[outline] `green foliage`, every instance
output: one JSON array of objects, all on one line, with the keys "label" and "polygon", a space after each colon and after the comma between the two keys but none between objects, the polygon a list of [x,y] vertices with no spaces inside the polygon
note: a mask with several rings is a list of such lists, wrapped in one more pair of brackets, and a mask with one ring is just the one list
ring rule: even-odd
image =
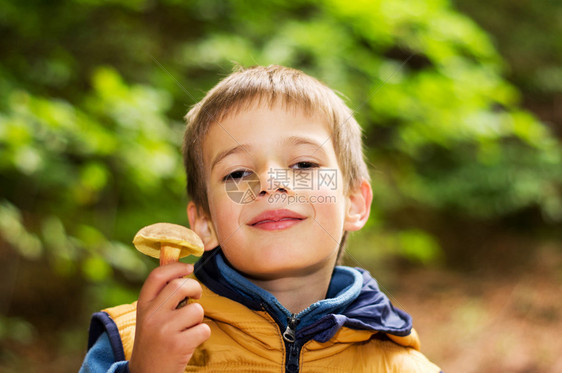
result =
[{"label": "green foliage", "polygon": [[393,218],[410,209],[431,214],[453,214],[476,220],[497,220],[530,208],[538,209],[547,223],[562,221],[562,156],[559,143],[544,124],[520,107],[518,90],[503,78],[505,66],[486,33],[467,17],[454,10],[447,0],[346,1],[340,0],[273,2],[218,1],[104,2],[77,0],[64,2],[0,2],[0,62],[0,245],[31,261],[44,261],[53,275],[84,280],[83,300],[89,308],[133,300],[130,287],[137,287],[154,263],[136,254],[130,242],[136,230],[147,224],[163,220],[186,225],[184,177],[181,164],[182,116],[199,98],[235,65],[282,64],[299,68],[317,77],[346,96],[363,127],[367,156],[372,167],[375,198],[370,222],[350,252],[364,261],[373,260],[373,252],[396,253],[423,265],[443,257],[438,239],[421,227],[408,227]]},{"label": "green foliage", "polygon": [[562,3],[545,1],[528,2],[523,0],[493,0],[482,6],[472,1],[466,0],[455,0],[454,2],[459,8],[472,16],[487,30],[493,34],[495,43],[504,56],[510,61],[509,77],[521,87],[530,103],[536,104],[562,92],[562,68],[560,64],[562,57],[562,45],[556,36],[562,33],[562,24],[559,20],[562,9]]},{"label": "green foliage", "polygon": [[[144,86],[127,86],[115,70],[103,67],[94,72],[92,80],[93,91],[85,96],[81,105],[73,105],[60,99],[48,99],[34,96],[22,91],[12,91],[7,98],[7,109],[0,119],[0,139],[3,145],[1,168],[5,195],[10,202],[4,202],[1,214],[6,238],[26,256],[38,257],[43,246],[44,254],[55,260],[57,268],[73,267],[84,260],[83,268],[88,277],[103,281],[112,271],[101,264],[101,258],[139,278],[145,274],[146,266],[141,265],[134,255],[124,256],[121,242],[130,242],[130,233],[137,226],[151,220],[141,212],[148,206],[147,199],[159,200],[159,207],[151,212],[156,217],[166,208],[172,210],[163,216],[171,220],[177,219],[178,214],[173,212],[182,199],[183,179],[179,152],[180,140],[179,130],[163,114],[171,102],[167,93]],[[20,210],[30,217],[24,222]],[[112,260],[116,255],[124,261]],[[168,191],[164,196],[160,197],[161,191]]]},{"label": "green foliage", "polygon": [[[39,36],[36,26],[42,22],[24,5],[5,4],[3,23],[17,48],[7,54],[0,71],[4,94],[0,136],[3,154],[0,165],[5,183],[5,207],[31,215],[27,222],[15,217],[25,238],[14,245],[27,255],[41,255],[42,249],[63,261],[85,260],[84,271],[99,281],[113,273],[99,264],[98,249],[126,241],[138,226],[157,219],[180,220],[183,181],[178,150],[181,137],[180,114],[232,66],[232,60],[243,65],[277,63],[300,67],[347,95],[363,123],[370,161],[383,177],[375,177],[376,206],[384,211],[415,203],[438,209],[453,209],[479,217],[501,216],[532,205],[540,207],[548,219],[559,220],[560,151],[557,143],[541,123],[517,107],[518,92],[501,77],[502,63],[485,33],[466,17],[454,11],[445,1],[350,2],[327,0],[322,2],[262,3],[171,3],[157,7],[143,3],[115,2],[103,5],[87,2],[54,5],[48,10],[61,24],[46,28],[59,43],[54,50],[41,50],[21,68],[21,57]],[[83,33],[93,22],[94,17],[107,44],[97,44]],[[157,14],[166,28],[156,30],[156,23],[141,24],[138,17],[154,18]],[[111,55],[114,46],[122,49],[122,58]],[[79,49],[80,42],[86,42],[86,49]],[[15,16],[22,17],[21,22],[13,22]],[[167,46],[165,54],[158,41]],[[109,38],[118,29],[118,37]]]}]

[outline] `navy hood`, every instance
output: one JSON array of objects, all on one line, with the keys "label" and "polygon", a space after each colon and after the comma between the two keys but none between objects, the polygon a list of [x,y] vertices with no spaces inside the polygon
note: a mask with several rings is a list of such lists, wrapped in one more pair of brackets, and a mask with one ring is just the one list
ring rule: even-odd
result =
[{"label": "navy hood", "polygon": [[404,311],[394,307],[386,295],[380,291],[377,281],[372,277],[368,271],[360,268],[354,268],[361,273],[363,282],[359,296],[347,307],[340,314],[331,314],[324,316],[321,320],[302,331],[302,333],[307,334],[314,335],[314,339],[320,342],[325,342],[332,338],[343,325],[352,329],[373,331],[400,336],[406,336],[411,333],[412,325],[412,320],[410,315]]}]

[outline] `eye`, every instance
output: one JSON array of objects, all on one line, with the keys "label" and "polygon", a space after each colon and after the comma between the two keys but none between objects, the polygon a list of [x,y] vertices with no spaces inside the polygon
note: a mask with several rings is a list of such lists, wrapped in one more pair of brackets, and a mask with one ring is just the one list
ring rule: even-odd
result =
[{"label": "eye", "polygon": [[301,161],[303,162],[298,162],[291,166],[291,168],[296,169],[306,169],[317,168],[320,166],[317,163],[308,161]]},{"label": "eye", "polygon": [[237,170],[228,174],[223,178],[223,182],[225,182],[229,180],[236,180],[244,178],[246,178],[254,173],[250,170]]}]

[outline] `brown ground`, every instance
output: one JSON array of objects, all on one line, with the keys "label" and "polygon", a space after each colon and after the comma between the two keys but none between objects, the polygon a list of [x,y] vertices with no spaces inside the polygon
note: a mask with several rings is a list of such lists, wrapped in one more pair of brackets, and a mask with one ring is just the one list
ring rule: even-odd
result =
[{"label": "brown ground", "polygon": [[496,372],[539,373],[562,372],[562,340],[558,334],[562,331],[562,256],[558,247],[543,247],[535,258],[511,273],[492,272],[472,274],[449,273],[445,270],[429,269],[406,270],[401,276],[402,280],[391,292],[394,303],[413,315],[414,325],[421,337],[423,352],[446,372]]}]

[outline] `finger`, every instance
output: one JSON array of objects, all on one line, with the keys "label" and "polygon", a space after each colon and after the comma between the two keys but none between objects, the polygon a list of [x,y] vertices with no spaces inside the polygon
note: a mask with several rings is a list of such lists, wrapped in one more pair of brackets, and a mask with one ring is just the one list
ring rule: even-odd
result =
[{"label": "finger", "polygon": [[159,307],[163,307],[174,310],[180,301],[187,297],[190,298],[200,298],[202,290],[200,285],[196,280],[188,278],[172,279],[160,292],[152,302],[155,305]]},{"label": "finger", "polygon": [[185,337],[181,339],[186,345],[183,347],[187,350],[194,350],[209,338],[211,334],[211,330],[208,324],[200,323],[186,330],[181,334]]},{"label": "finger", "polygon": [[196,303],[190,303],[184,307],[175,311],[176,316],[175,319],[175,326],[176,330],[180,331],[184,331],[197,325],[203,322],[204,318],[204,312],[203,308],[200,304]]},{"label": "finger", "polygon": [[157,267],[150,273],[141,290],[139,296],[139,303],[148,302],[156,298],[159,294],[166,286],[170,282],[175,279],[181,278],[187,276],[193,272],[193,265],[179,262]]}]

